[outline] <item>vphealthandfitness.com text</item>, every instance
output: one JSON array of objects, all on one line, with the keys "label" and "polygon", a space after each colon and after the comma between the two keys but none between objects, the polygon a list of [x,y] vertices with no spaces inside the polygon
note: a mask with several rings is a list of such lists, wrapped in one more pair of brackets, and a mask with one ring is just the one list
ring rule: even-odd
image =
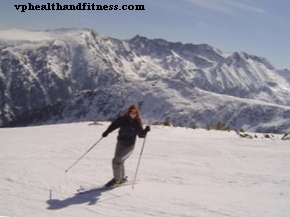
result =
[{"label": "vphealthandfitness.com text", "polygon": [[101,5],[93,3],[88,3],[68,4],[52,3],[48,3],[40,5],[36,4],[29,3],[22,5],[14,5],[14,6],[18,11],[22,12],[38,10],[112,10],[124,10],[124,11],[128,10],[132,11],[133,10],[145,10],[145,6],[143,5]]}]

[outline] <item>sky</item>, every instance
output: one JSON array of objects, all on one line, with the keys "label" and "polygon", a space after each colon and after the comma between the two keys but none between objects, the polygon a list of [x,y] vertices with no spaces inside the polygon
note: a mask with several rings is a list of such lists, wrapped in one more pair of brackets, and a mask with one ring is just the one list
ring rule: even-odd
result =
[{"label": "sky", "polygon": [[[0,1],[0,29],[21,28],[33,30],[40,30],[62,28],[90,28],[98,32],[108,36],[120,39],[129,39],[137,35],[143,36],[151,39],[160,38],[173,42],[177,42],[199,44],[207,44],[219,49],[224,52],[231,52],[240,51],[266,58],[278,69],[290,68],[290,15],[289,11],[290,5],[290,0],[281,0],[277,1],[271,0],[184,0],[91,0],[84,1],[80,0],[72,0],[68,1],[62,0],[55,1],[49,0],[12,0],[10,1]],[[62,5],[83,3],[99,5],[118,5],[120,9],[124,5],[144,5],[145,10],[54,10],[27,10],[21,13],[21,9],[17,10],[15,5],[28,5],[28,3],[35,5],[47,5],[47,3],[54,4],[58,3]]]}]

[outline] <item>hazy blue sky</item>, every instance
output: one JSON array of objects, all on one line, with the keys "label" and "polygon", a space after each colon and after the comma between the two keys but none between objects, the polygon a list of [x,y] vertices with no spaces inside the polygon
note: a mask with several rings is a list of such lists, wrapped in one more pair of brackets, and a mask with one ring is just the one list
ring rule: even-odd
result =
[{"label": "hazy blue sky", "polygon": [[[15,28],[22,28],[36,30],[73,27],[83,27],[90,28],[105,35],[121,39],[128,39],[133,37],[138,34],[150,38],[162,38],[169,41],[199,44],[205,43],[215,47],[225,52],[241,51],[267,58],[272,64],[278,68],[286,68],[290,69],[290,0],[90,0],[86,1],[78,0],[60,0],[56,1],[48,0],[16,0],[6,1],[0,0],[0,29]],[[144,5],[145,10],[141,11],[120,10],[104,11],[29,11],[23,12],[17,11],[14,5],[26,5],[29,3],[41,5],[48,3],[73,4],[84,3],[106,5]]]}]

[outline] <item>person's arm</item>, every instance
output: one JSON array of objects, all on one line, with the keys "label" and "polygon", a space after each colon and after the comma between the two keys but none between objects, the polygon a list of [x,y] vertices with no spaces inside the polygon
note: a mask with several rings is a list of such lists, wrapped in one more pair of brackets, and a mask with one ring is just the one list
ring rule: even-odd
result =
[{"label": "person's arm", "polygon": [[108,136],[107,135],[121,126],[124,120],[124,118],[122,117],[120,117],[118,118],[110,124],[110,125],[107,129],[102,135],[104,137]]}]

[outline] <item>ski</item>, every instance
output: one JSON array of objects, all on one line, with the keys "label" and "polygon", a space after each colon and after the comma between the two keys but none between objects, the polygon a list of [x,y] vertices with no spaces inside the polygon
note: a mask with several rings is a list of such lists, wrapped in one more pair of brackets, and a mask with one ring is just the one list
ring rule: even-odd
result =
[{"label": "ski", "polygon": [[77,191],[76,195],[85,194],[86,194],[99,191],[103,191],[107,190],[107,187],[103,186],[97,187],[87,188],[83,188],[85,187],[80,186],[80,188],[75,191]]},{"label": "ski", "polygon": [[133,185],[133,182],[129,181],[113,186],[109,187],[105,186],[93,187],[89,188],[85,188],[82,186],[81,185],[79,189],[77,189],[77,191],[76,195],[86,194],[94,192],[103,191],[111,190],[117,188],[124,186],[128,186]]}]

